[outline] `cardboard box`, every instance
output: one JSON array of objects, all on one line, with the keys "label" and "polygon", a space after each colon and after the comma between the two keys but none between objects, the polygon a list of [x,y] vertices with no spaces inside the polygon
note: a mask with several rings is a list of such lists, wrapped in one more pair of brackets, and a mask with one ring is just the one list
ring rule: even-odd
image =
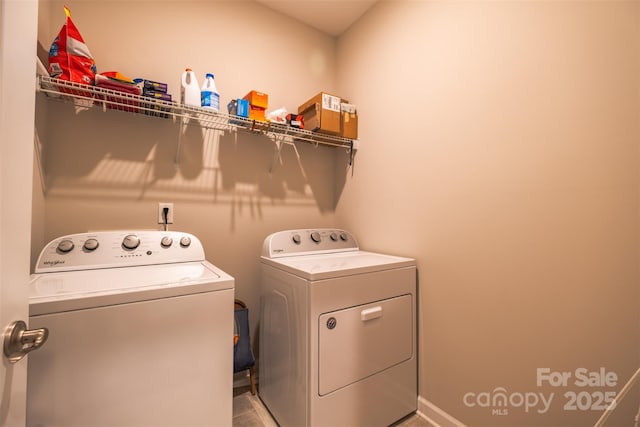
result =
[{"label": "cardboard box", "polygon": [[264,109],[268,109],[268,94],[252,90],[242,98],[248,100],[250,105]]},{"label": "cardboard box", "polygon": [[173,97],[169,94],[161,92],[157,92],[150,90],[146,90],[148,91],[143,91],[143,97],[150,98],[161,102],[157,102],[144,103],[143,106],[145,107],[144,114],[147,115],[165,118],[169,118],[169,115],[166,113],[170,111],[169,106],[163,104],[163,102],[171,103]]},{"label": "cardboard box", "polygon": [[250,104],[249,107],[249,112],[248,117],[250,120],[254,120],[258,121],[267,122],[267,121],[265,113],[266,109],[264,108],[258,107]]},{"label": "cardboard box", "polygon": [[[96,74],[95,79],[95,86],[112,91],[113,95],[96,94],[96,99],[106,100],[105,104],[107,108],[131,112],[139,112],[139,97],[142,92],[141,88],[135,84],[108,77],[100,74]],[[126,96],[129,95],[135,95],[135,97]]]},{"label": "cardboard box", "polygon": [[304,119],[302,115],[289,113],[286,117],[287,124],[295,128],[304,129]]},{"label": "cardboard box", "polygon": [[305,128],[309,130],[335,135],[340,135],[341,131],[341,115],[340,108],[341,98],[322,92],[320,92],[309,100],[298,107],[298,113],[302,115],[304,120]]},{"label": "cardboard box", "polygon": [[147,80],[143,80],[143,92],[147,91],[151,91],[164,93],[168,93],[168,85],[165,83]]},{"label": "cardboard box", "polygon": [[340,136],[350,139],[357,139],[358,120],[356,108],[354,104],[341,103],[341,131]]},{"label": "cardboard box", "polygon": [[238,116],[246,118],[249,116],[249,102],[244,99],[234,99],[229,102],[227,106],[229,114]]},{"label": "cardboard box", "polygon": [[249,114],[249,104],[247,100],[241,99],[233,99],[227,104],[227,108],[230,115],[229,119],[229,123],[237,125],[242,125],[246,123],[242,120],[234,119],[236,117],[248,118]]}]

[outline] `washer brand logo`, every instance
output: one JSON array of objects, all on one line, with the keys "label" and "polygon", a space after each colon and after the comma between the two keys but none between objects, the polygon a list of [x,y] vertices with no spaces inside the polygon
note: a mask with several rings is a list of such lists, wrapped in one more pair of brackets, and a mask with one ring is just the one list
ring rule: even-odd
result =
[{"label": "washer brand logo", "polygon": [[59,265],[60,264],[64,264],[65,262],[65,260],[48,260],[43,262],[44,265],[53,266]]},{"label": "washer brand logo", "polygon": [[273,252],[276,253],[280,253],[284,252],[284,249],[280,249],[282,248],[278,249],[274,249]]}]

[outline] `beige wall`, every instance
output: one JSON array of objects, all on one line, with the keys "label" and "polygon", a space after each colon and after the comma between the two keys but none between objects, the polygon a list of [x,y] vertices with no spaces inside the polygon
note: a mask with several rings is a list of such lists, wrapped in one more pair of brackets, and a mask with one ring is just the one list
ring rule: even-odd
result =
[{"label": "beige wall", "polygon": [[[100,2],[79,0],[66,2],[101,71],[117,70],[131,76],[166,81],[176,97],[180,73],[188,65],[201,74],[214,71],[223,103],[254,88],[271,94],[271,106],[293,108],[319,90],[333,91],[359,105],[361,146],[353,172],[347,168],[345,152],[299,144],[300,161],[289,145],[283,151],[283,163],[269,173],[275,146],[266,138],[188,130],[177,169],[173,164],[179,128],[172,122],[107,111],[75,112],[70,105],[47,102],[39,118],[49,117],[39,135],[44,147],[46,198],[41,209],[43,242],[62,234],[98,229],[155,228],[157,202],[175,202],[174,228],[200,235],[210,260],[236,277],[238,296],[249,303],[257,320],[258,255],[263,238],[272,231],[297,227],[342,226],[355,232],[364,248],[416,257],[419,267],[420,307],[420,395],[470,426],[562,426],[594,424],[598,412],[564,411],[565,392],[618,390],[640,363],[638,324],[640,237],[640,127],[640,5],[636,2],[380,2],[335,44],[334,40],[251,2]],[[491,408],[467,408],[462,401],[466,392],[491,392],[499,386],[510,392],[556,393],[548,414],[510,407],[508,416],[491,416]],[[620,376],[616,388],[536,387],[536,368],[570,371],[602,367]],[[40,42],[46,50],[63,22],[62,3],[48,2],[40,10]],[[637,406],[637,387],[614,414],[610,425],[628,424]]]},{"label": "beige wall", "polygon": [[[221,133],[188,126],[183,139],[179,165],[174,165],[180,127],[172,121],[112,111],[75,111],[73,105],[48,101],[40,94],[37,127],[43,147],[46,200],[40,214],[44,223],[43,242],[36,245],[36,254],[45,242],[64,234],[104,229],[157,229],[157,202],[174,202],[176,219],[171,229],[191,232],[201,237],[209,260],[236,278],[236,294],[250,305],[254,326],[258,318],[258,261],[263,239],[272,232],[283,229],[334,225],[335,149],[298,143],[299,159],[291,145],[285,145],[281,152],[282,164],[277,163],[269,173],[277,146],[269,138],[245,134]],[[286,107],[291,111],[320,90],[333,90],[335,83],[335,40],[252,2],[225,1],[127,2],[66,0],[73,19],[94,56],[99,72],[117,70],[129,76],[167,82],[175,100],[179,100],[180,76],[186,66],[194,69],[202,82],[205,72],[214,72],[223,105],[253,89],[268,93],[271,108]],[[46,1],[41,5],[39,42],[46,51],[64,22],[63,3]]]},{"label": "beige wall", "polygon": [[[428,401],[471,426],[582,426],[594,424],[600,412],[563,410],[567,393],[618,391],[640,364],[639,304],[640,300],[639,250],[640,38],[640,2],[440,2],[398,1],[377,3],[338,43],[339,92],[359,105],[361,149],[357,156],[354,177],[349,176],[337,206],[337,222],[355,232],[364,248],[412,256],[418,259],[420,302],[420,394]],[[466,393],[492,392],[502,386],[507,394],[533,392],[556,393],[546,415],[509,406],[507,416],[492,415],[490,407],[468,407],[462,402]],[[573,375],[565,387],[537,387],[537,368],[572,372],[581,367],[615,372],[620,377],[616,387],[577,387]],[[630,425],[638,407],[638,386],[606,425]]]}]

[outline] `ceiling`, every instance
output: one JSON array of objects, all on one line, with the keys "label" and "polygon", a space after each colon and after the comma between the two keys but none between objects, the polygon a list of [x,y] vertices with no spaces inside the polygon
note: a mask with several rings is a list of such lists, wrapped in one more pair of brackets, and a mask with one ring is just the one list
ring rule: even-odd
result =
[{"label": "ceiling", "polygon": [[367,11],[377,0],[255,0],[260,3],[276,11],[293,18],[303,23],[315,28],[328,35],[336,37],[340,35],[345,31]]}]

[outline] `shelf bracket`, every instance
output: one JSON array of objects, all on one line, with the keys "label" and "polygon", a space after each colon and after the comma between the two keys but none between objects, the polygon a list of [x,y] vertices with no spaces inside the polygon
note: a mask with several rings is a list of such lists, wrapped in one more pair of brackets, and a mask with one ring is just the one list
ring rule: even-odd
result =
[{"label": "shelf bracket", "polygon": [[350,140],[349,143],[349,156],[350,154],[349,162],[349,166],[352,166],[354,158],[354,151],[353,147],[354,145],[353,140]]},{"label": "shelf bracket", "polygon": [[176,151],[174,162],[174,166],[178,167],[180,163],[180,159],[182,140],[184,128],[186,126],[184,117],[180,117],[179,121],[178,130],[178,135]]}]

